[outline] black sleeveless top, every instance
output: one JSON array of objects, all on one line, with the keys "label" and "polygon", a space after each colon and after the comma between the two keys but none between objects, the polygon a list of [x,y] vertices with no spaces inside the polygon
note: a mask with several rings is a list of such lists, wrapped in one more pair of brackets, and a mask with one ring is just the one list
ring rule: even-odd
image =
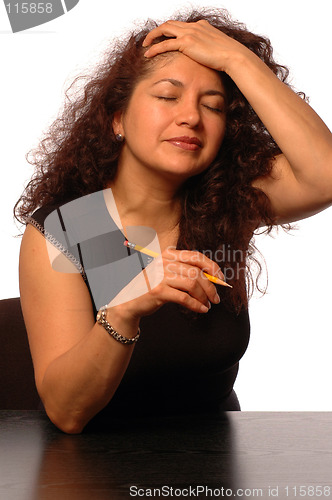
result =
[{"label": "black sleeveless top", "polygon": [[[218,407],[227,410],[239,409],[236,403],[228,402],[238,371],[239,361],[247,349],[250,331],[248,311],[244,309],[239,313],[233,312],[223,304],[223,295],[228,290],[216,285],[221,299],[220,304],[213,304],[209,312],[196,317],[185,314],[179,304],[167,303],[152,315],[142,318],[140,322],[141,336],[135,347],[127,370],[114,396],[105,410],[130,416],[145,414],[170,413],[188,411],[206,411]],[[106,301],[105,293],[110,294],[110,284],[114,273],[129,268],[125,279],[130,280],[148,263],[146,255],[133,255],[133,251],[129,252],[123,243],[126,238],[112,221],[101,192],[100,196],[84,197],[90,204],[89,210],[78,205],[69,217],[65,210],[69,205],[43,207],[25,220],[36,228],[54,245],[75,264],[89,290],[95,313],[103,305],[110,301],[109,294]],[[87,235],[85,227],[95,219],[95,224],[99,229],[105,223],[103,235]],[[100,280],[104,276],[106,285],[97,289],[93,286],[96,279]],[[114,247],[119,248],[114,254]],[[81,225],[83,230],[77,229]]]}]

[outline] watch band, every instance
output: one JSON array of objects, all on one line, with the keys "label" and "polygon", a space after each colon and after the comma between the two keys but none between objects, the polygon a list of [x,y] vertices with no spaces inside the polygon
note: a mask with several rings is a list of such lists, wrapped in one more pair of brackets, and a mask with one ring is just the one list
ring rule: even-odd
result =
[{"label": "watch band", "polygon": [[107,306],[102,306],[98,311],[96,319],[99,324],[102,325],[109,334],[111,336],[120,343],[130,345],[134,344],[139,339],[140,335],[140,328],[138,328],[138,331],[136,336],[132,338],[129,338],[122,335],[115,330],[110,324],[107,320],[106,317]]}]

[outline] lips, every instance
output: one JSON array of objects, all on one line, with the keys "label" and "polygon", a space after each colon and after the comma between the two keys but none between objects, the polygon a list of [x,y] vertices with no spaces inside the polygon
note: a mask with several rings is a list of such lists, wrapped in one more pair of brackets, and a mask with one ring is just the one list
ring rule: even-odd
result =
[{"label": "lips", "polygon": [[187,150],[191,151],[195,151],[199,149],[203,146],[202,142],[196,137],[180,136],[182,137],[176,137],[166,140],[170,143],[176,147]]}]

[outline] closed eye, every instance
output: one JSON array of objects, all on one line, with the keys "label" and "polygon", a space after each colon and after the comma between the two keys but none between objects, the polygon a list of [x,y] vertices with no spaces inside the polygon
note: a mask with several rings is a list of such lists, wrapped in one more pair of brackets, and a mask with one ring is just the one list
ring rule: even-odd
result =
[{"label": "closed eye", "polygon": [[[224,112],[224,110],[222,107],[220,108],[215,107],[207,105],[208,104],[202,104],[205,108],[209,110],[220,114]],[[155,96],[157,99],[167,101],[175,101],[179,98],[176,97],[168,96]]]},{"label": "closed eye", "polygon": [[160,96],[156,96],[158,99],[168,101],[173,101],[177,99],[176,97]]},{"label": "closed eye", "polygon": [[212,107],[204,104],[203,106],[209,110],[211,110],[211,111],[219,113],[223,113],[223,109],[219,108]]}]

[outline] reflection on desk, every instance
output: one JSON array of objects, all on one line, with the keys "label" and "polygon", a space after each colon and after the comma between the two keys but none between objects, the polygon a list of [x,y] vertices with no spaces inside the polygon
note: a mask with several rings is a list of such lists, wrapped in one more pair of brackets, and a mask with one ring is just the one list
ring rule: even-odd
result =
[{"label": "reflection on desk", "polygon": [[311,497],[332,498],[332,413],[308,413],[230,412],[217,415],[193,415],[145,419],[136,421],[98,420],[88,426],[83,434],[74,436],[65,435],[55,428],[42,412],[2,411],[0,415],[0,500],[115,500],[129,498],[246,498],[288,498]]}]

